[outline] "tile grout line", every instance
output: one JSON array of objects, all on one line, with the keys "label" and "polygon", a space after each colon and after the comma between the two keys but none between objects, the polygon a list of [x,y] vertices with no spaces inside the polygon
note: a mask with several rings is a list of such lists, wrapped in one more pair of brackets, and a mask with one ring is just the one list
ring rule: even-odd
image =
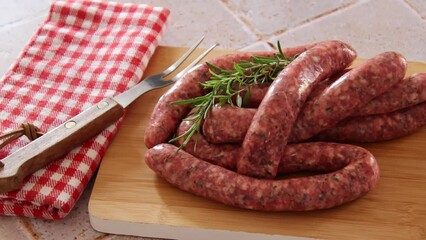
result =
[{"label": "tile grout line", "polygon": [[33,240],[37,240],[41,239],[40,236],[40,234],[35,230],[33,224],[27,220],[29,219],[25,217],[18,217],[18,219],[20,223],[28,234],[30,235]]},{"label": "tile grout line", "polygon": [[244,15],[239,13],[237,6],[231,3],[226,0],[219,0],[219,1],[232,15],[235,18],[251,31],[250,33],[254,35],[256,38],[258,40],[250,44],[239,49],[237,50],[245,49],[243,48],[248,48],[257,44],[264,44],[268,45],[273,51],[275,49],[272,44],[266,40],[270,38],[267,36],[265,36],[258,31],[257,28],[252,25],[249,19],[247,19]]},{"label": "tile grout line", "polygon": [[112,238],[112,235],[107,233],[102,233],[102,234],[98,236],[93,240],[108,240]]},{"label": "tile grout line", "polygon": [[25,23],[29,20],[30,21],[34,19],[35,18],[43,16],[47,17],[49,9],[50,8],[47,8],[30,15],[28,15],[24,17],[17,19],[13,21],[8,22],[4,24],[0,25],[0,30],[6,27],[8,27],[12,25],[16,25],[18,24]]},{"label": "tile grout line", "polygon": [[237,7],[231,3],[226,0],[218,0],[218,2],[224,6],[226,10],[228,10],[234,18],[241,22],[242,24],[243,25],[249,29],[251,34],[252,34],[257,38],[258,42],[264,40],[264,36],[260,33],[257,30],[250,22],[248,19],[238,12]]},{"label": "tile grout line", "polygon": [[275,32],[269,37],[266,40],[269,45],[272,38],[278,37],[283,34],[291,30],[297,29],[306,25],[313,22],[317,21],[317,20],[326,18],[331,15],[349,8],[363,3],[367,1],[364,0],[360,0],[362,1],[354,1],[340,6],[330,10],[317,15],[310,18],[306,19],[298,24],[288,29],[279,30]]},{"label": "tile grout line", "polygon": [[404,3],[418,15],[421,19],[426,20],[426,16],[422,16],[419,10],[411,3],[407,0],[400,0]]},{"label": "tile grout line", "polygon": [[259,40],[243,48],[245,48],[259,43],[263,43],[268,45],[272,49],[276,49],[276,47],[271,41],[272,39],[277,37],[291,30],[296,29],[305,25],[313,21],[324,18],[334,13],[362,3],[368,1],[366,0],[353,1],[317,15],[302,21],[298,24],[290,28],[284,28],[267,35],[263,35],[259,32],[257,30],[250,22],[246,17],[239,13],[236,6],[226,0],[219,0],[219,2],[223,4],[232,14],[235,18],[242,22],[251,32]]}]

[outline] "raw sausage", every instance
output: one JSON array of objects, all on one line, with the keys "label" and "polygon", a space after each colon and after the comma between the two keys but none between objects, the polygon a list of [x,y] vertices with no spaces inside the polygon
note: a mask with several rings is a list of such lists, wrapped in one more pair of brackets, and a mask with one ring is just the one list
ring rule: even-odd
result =
[{"label": "raw sausage", "polygon": [[255,115],[242,144],[242,151],[241,156],[237,164],[237,169],[240,174],[262,178],[274,178],[278,170],[278,165],[283,154],[291,129],[299,111],[315,84],[346,68],[355,59],[356,55],[355,51],[348,44],[338,41],[328,41],[320,43],[301,54],[280,73],[272,84],[260,105],[258,110]]},{"label": "raw sausage", "polygon": [[[212,144],[207,141],[202,134],[195,134],[189,141],[183,149],[189,153],[199,158],[209,162],[213,164],[218,165],[231,170],[236,170],[236,163],[238,158],[240,154],[240,146],[231,144]],[[181,135],[187,131],[194,123],[190,121],[182,121],[176,133],[177,135]],[[184,140],[185,139],[180,139],[174,143],[177,146],[181,146]]]},{"label": "raw sausage", "polygon": [[[377,114],[365,116],[351,116],[331,128],[320,133],[318,138],[314,139],[342,142],[372,142],[389,140],[408,135],[424,126],[426,123],[425,109],[424,102],[416,106],[412,106],[407,108],[384,114]],[[217,144],[228,143],[241,143],[256,110],[257,109],[246,109],[227,106],[219,108],[213,108],[210,116],[205,120],[203,134],[208,142]],[[234,119],[234,115],[239,117]]]},{"label": "raw sausage", "polygon": [[223,143],[240,143],[242,142],[251,123],[254,115],[258,109],[252,108],[244,108],[234,107],[229,105],[225,105],[221,107],[216,106],[212,108],[207,117],[204,121],[203,125],[202,132],[206,140],[210,143],[220,144]]},{"label": "raw sausage", "polygon": [[418,104],[422,102],[426,101],[426,73],[417,73],[405,79],[391,89],[385,93],[375,98],[364,106],[358,111],[350,115],[352,116],[360,116],[369,115],[392,112],[401,109]]},{"label": "raw sausage", "polygon": [[[253,85],[249,86],[250,94],[249,102],[241,107],[248,108],[257,108],[260,104],[267,92],[269,87],[270,87],[270,83],[265,83],[267,84],[257,85]],[[314,88],[308,97],[307,100],[322,93],[326,87],[330,85],[340,77],[344,74],[350,70],[351,69],[344,69],[344,70],[334,75],[326,80],[319,82]],[[244,100],[246,92],[246,91],[242,91],[241,96]],[[236,100],[234,98],[234,104],[236,104]]]},{"label": "raw sausage", "polygon": [[[148,149],[160,143],[167,142],[175,132],[181,120],[190,110],[190,105],[172,105],[171,103],[200,96],[205,92],[199,83],[210,79],[209,68],[205,63],[201,63],[183,76],[184,77],[172,86],[159,100],[154,108],[148,123],[145,134],[144,141]],[[230,68],[235,61],[249,60],[253,53],[238,53],[228,55],[211,60],[212,61],[209,62],[222,68]],[[268,55],[273,55],[273,53],[257,53],[263,56]]]},{"label": "raw sausage", "polygon": [[[190,105],[172,105],[171,103],[178,101],[197,97],[202,95],[204,91],[202,87],[199,83],[207,80],[210,78],[209,69],[207,65],[204,63],[198,65],[190,71],[161,97],[154,108],[145,131],[144,142],[148,149],[160,143],[167,142],[172,136],[176,130],[181,120],[190,110]],[[246,52],[240,53],[230,54],[213,59],[209,61],[212,64],[224,69],[228,69],[232,68],[234,62],[239,62],[243,60],[249,61],[252,55],[261,56],[273,56],[275,52]],[[310,44],[291,48],[283,49],[284,54],[289,57],[293,57],[301,53],[315,45],[316,44]]]},{"label": "raw sausage", "polygon": [[[303,171],[335,171],[342,168],[348,164],[347,160],[352,158],[345,156],[349,154],[342,153],[342,147],[348,148],[347,145],[331,143],[322,143],[317,142],[313,143],[305,143],[291,144],[287,145],[284,153],[284,157],[279,164],[278,175]],[[240,146],[233,144],[212,144],[205,140],[203,136],[199,134],[193,137],[183,149],[188,153],[198,158],[233,171],[236,171],[236,164],[239,156]],[[189,121],[183,121],[178,128],[177,134],[181,134],[185,132],[191,127],[193,123]],[[183,143],[182,139],[174,145],[179,146]],[[331,158],[333,160],[330,164]],[[314,161],[310,159],[315,159]]]},{"label": "raw sausage", "polygon": [[333,126],[343,119],[350,115],[374,98],[385,92],[402,80],[405,74],[407,65],[405,58],[398,53],[392,52],[387,52],[380,54],[356,67],[344,75],[326,89],[319,97],[306,102],[299,114],[293,127],[290,141],[295,142],[299,142],[310,138],[320,132]]},{"label": "raw sausage", "polygon": [[[205,138],[208,142],[217,144],[224,143],[241,143],[243,140],[250,125],[254,115],[258,109],[252,108],[239,108],[228,105],[221,106],[223,107],[214,106],[209,113],[203,124],[202,132]],[[346,69],[317,84],[308,97],[307,100],[318,97],[324,90],[341,76],[350,69]],[[253,86],[250,101],[250,107],[254,107],[260,103],[267,90],[264,86],[259,87],[257,86]]]},{"label": "raw sausage", "polygon": [[[270,83],[264,83],[266,84],[257,85],[253,85],[246,87],[241,87],[242,91],[241,91],[240,95],[242,99],[246,99],[247,89],[249,90],[249,100],[247,103],[243,103],[242,107],[247,108],[257,108],[260,104],[269,87],[270,87]],[[236,97],[235,95],[232,99],[234,104],[237,105]]]},{"label": "raw sausage", "polygon": [[389,140],[405,136],[413,132],[426,125],[426,102],[393,112],[385,114],[372,115],[361,117],[349,117],[332,128],[324,131],[317,135],[315,139],[339,142],[375,142]]},{"label": "raw sausage", "polygon": [[[258,179],[245,176],[201,160],[183,151],[177,151],[177,147],[169,144],[160,144],[148,150],[145,156],[145,160],[148,166],[160,176],[173,185],[185,191],[232,206],[249,209],[265,211],[304,211],[330,208],[353,200],[365,194],[375,186],[379,178],[379,170],[376,159],[366,150],[359,147],[344,145],[339,153],[325,152],[320,144],[310,148],[315,152],[316,156],[307,163],[303,161],[299,164],[308,165],[314,169],[319,165],[321,171],[328,170],[328,166],[335,170],[333,162],[335,157],[342,161],[340,155],[344,155],[347,165],[341,169],[330,173],[305,177],[279,180]],[[294,163],[295,159],[289,159],[288,163]],[[318,163],[324,161],[329,164]]]},{"label": "raw sausage", "polygon": [[[379,122],[379,118],[388,116],[381,113],[388,113],[399,110],[417,104],[421,103],[426,101],[426,73],[417,73],[405,79],[383,94],[370,101],[355,113],[350,116],[356,116],[377,115],[373,117],[365,118],[361,117],[357,118],[350,118],[354,119],[351,124],[351,129],[360,129],[365,127],[365,122],[372,119]],[[203,133],[207,141],[218,144],[223,143],[241,143],[243,139],[256,110],[248,108],[244,109],[240,108],[238,109],[229,106],[225,106],[220,108],[214,107],[203,124]],[[376,135],[372,138],[378,141],[389,140],[400,136],[409,134],[422,126],[421,122],[413,125],[396,127],[395,131],[395,135],[388,134],[386,138],[370,128],[370,135]],[[323,81],[314,89],[308,99],[314,99],[317,91],[320,87],[326,85],[327,81]],[[344,142],[360,141],[358,137],[347,135]],[[333,135],[344,135],[345,133],[341,132],[337,129],[332,127]],[[373,141],[362,137],[362,142],[369,142]],[[397,129],[407,129],[403,131]],[[291,135],[289,139],[294,139]],[[397,125],[391,125],[394,127]]]}]

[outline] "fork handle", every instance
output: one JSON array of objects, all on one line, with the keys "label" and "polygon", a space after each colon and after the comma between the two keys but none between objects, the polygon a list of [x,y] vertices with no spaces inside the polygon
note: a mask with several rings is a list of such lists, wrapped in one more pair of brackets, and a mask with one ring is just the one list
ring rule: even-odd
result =
[{"label": "fork handle", "polygon": [[106,98],[69,120],[26,145],[2,160],[4,167],[0,171],[0,192],[6,192],[18,189],[22,186],[22,182],[25,177],[31,174],[67,153],[107,127],[121,117],[124,113],[124,108],[111,98]]}]

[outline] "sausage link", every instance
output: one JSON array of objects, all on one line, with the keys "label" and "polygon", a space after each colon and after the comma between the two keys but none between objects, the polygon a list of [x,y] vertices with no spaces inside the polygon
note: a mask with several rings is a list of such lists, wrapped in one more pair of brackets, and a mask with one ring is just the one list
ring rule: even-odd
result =
[{"label": "sausage link", "polygon": [[[226,143],[240,143],[243,141],[255,113],[258,109],[251,108],[260,104],[260,103],[268,89],[263,86],[252,86],[249,108],[242,108],[232,107],[229,105],[225,105],[221,107],[214,106],[203,123],[203,134],[208,142],[217,144]],[[316,85],[308,97],[307,100],[318,97],[324,90],[341,76],[350,70],[346,69],[321,82]]]},{"label": "sausage link", "polygon": [[422,102],[426,101],[426,73],[417,73],[405,79],[388,91],[381,95],[375,98],[360,109],[356,112],[350,115],[353,116],[360,116],[378,114],[391,112],[411,106],[418,104]]},{"label": "sausage link", "polygon": [[[186,74],[165,93],[159,100],[153,110],[146,129],[144,141],[148,149],[160,143],[167,142],[173,135],[182,119],[190,110],[190,105],[173,105],[170,103],[183,100],[197,97],[203,95],[204,91],[202,87],[199,83],[206,81],[210,78],[209,67],[204,63],[198,65]],[[234,62],[237,62],[243,60],[249,60],[254,53],[237,53],[227,55],[214,59],[208,62],[220,67],[227,69],[232,68]],[[265,56],[272,56],[273,52],[259,52],[258,55]]]},{"label": "sausage link", "polygon": [[[424,102],[417,105],[402,109],[389,113],[364,116],[351,116],[329,129],[322,132],[313,139],[340,142],[373,142],[389,140],[408,135],[426,125],[426,118]],[[212,109],[212,115],[207,118],[204,124],[204,129],[208,129],[203,134],[208,142],[217,144],[228,143],[241,143],[252,119],[257,109],[250,109],[236,108],[227,106],[225,107]],[[236,115],[238,115],[237,119],[232,118]]]},{"label": "sausage link", "polygon": [[293,127],[290,141],[295,142],[299,142],[310,138],[320,132],[333,126],[343,119],[352,114],[375,97],[385,92],[402,80],[405,74],[407,65],[404,57],[398,53],[392,52],[385,52],[367,61],[351,70],[327,88],[319,97],[306,102],[301,111]]},{"label": "sausage link", "polygon": [[[160,143],[167,142],[173,135],[182,119],[190,110],[190,105],[172,105],[171,103],[178,101],[197,97],[204,94],[203,88],[199,83],[206,81],[210,78],[209,67],[204,63],[198,65],[191,70],[161,97],[154,108],[145,131],[144,142],[148,149]],[[244,60],[249,61],[252,56],[273,56],[275,52],[246,52],[242,53],[230,54],[209,60],[210,63],[224,69],[232,69],[234,62],[239,62]],[[293,57],[303,52],[307,49],[315,45],[315,44],[301,46],[283,49],[283,51],[286,56]]]},{"label": "sausage link", "polygon": [[[365,194],[375,186],[379,178],[379,169],[376,160],[369,152],[362,148],[348,145],[342,148],[341,154],[348,154],[350,163],[341,169],[331,173],[298,178],[294,178],[279,180],[257,179],[242,175],[199,159],[184,151],[177,151],[177,147],[169,144],[160,144],[148,150],[145,156],[146,163],[154,172],[171,184],[185,191],[232,206],[249,209],[265,211],[305,211],[331,208],[353,200]],[[321,154],[322,150],[321,145],[314,148]],[[322,154],[324,160],[331,152]],[[331,161],[328,166],[333,166]],[[316,164],[323,166],[325,164]]]},{"label": "sausage link", "polygon": [[[189,153],[213,164],[218,165],[231,170],[236,170],[236,162],[240,154],[241,146],[230,144],[212,144],[207,141],[202,134],[197,134],[192,137],[183,149]],[[190,121],[182,121],[177,131],[177,135],[181,135],[187,131],[194,123]],[[180,139],[174,143],[177,146],[181,146],[184,140],[185,139]]]},{"label": "sausage link", "polygon": [[[316,143],[303,144],[305,143],[291,144],[287,145],[284,153],[284,157],[279,164],[278,175],[303,171],[321,171],[325,172],[330,171],[335,171],[342,168],[349,163],[348,160],[352,157],[347,157],[348,153],[342,154],[343,149],[339,149],[346,146],[342,144],[314,142]],[[203,135],[197,135],[182,149],[190,154],[201,159],[233,171],[236,171],[236,164],[239,156],[240,146],[233,144],[214,144],[210,143],[204,139]],[[189,121],[183,121],[179,127],[177,133],[181,134],[187,131],[191,127],[193,123]],[[182,144],[183,140],[180,140],[174,144],[179,147]]]},{"label": "sausage link", "polygon": [[291,63],[280,73],[272,84],[259,107],[248,130],[242,145],[242,151],[240,159],[237,164],[238,172],[242,174],[262,178],[273,178],[277,175],[278,166],[290,133],[291,129],[299,111],[315,84],[346,68],[355,59],[356,55],[355,51],[348,45],[339,41],[327,41],[316,45],[303,53]]},{"label": "sausage link", "polygon": [[[351,117],[355,116],[378,115],[373,118],[378,119],[382,116],[387,116],[379,114],[400,110],[413,105],[421,103],[426,101],[426,73],[417,73],[405,79],[383,94],[375,98],[362,107],[359,111],[351,115]],[[225,106],[220,108],[213,108],[210,114],[204,122],[203,133],[207,141],[218,144],[223,143],[241,143],[243,140],[249,125],[255,113],[256,109],[238,109],[229,106]],[[320,92],[320,88],[327,85],[329,80],[320,83],[312,92],[308,99],[314,99],[319,96],[316,92]],[[350,125],[354,129],[362,128],[365,124],[363,118],[360,117]],[[340,133],[338,129],[332,128],[333,135],[344,135],[344,132]],[[405,133],[408,134],[416,129],[416,125],[412,125]],[[345,142],[357,140],[349,135],[345,137]],[[385,140],[379,136],[372,138],[380,141]],[[395,138],[398,134],[393,137],[389,137],[388,140]],[[401,126],[396,129],[405,128],[405,126]],[[289,139],[294,139],[291,135]],[[367,141],[364,137],[363,142]],[[237,119],[233,117],[237,115]],[[421,126],[421,122],[417,125]]]},{"label": "sausage link", "polygon": [[389,140],[405,136],[417,130],[426,125],[426,102],[393,112],[385,114],[381,114],[358,117],[349,117],[332,128],[319,133],[314,139],[341,142],[376,142]]},{"label": "sausage link", "polygon": [[[249,90],[249,96],[248,101],[247,103],[243,103],[242,107],[247,108],[257,108],[260,104],[264,96],[268,90],[270,86],[270,83],[263,83],[265,84],[257,85],[252,85],[247,87],[243,87],[240,89],[241,91],[239,95],[243,98],[241,99],[246,99],[246,95]],[[234,104],[237,105],[237,98],[235,94],[232,99]]]},{"label": "sausage link", "polygon": [[254,115],[258,109],[252,108],[244,108],[234,107],[229,105],[225,105],[221,107],[213,107],[204,121],[202,131],[205,138],[208,142],[217,144],[224,143],[240,143],[242,142],[251,123]]}]

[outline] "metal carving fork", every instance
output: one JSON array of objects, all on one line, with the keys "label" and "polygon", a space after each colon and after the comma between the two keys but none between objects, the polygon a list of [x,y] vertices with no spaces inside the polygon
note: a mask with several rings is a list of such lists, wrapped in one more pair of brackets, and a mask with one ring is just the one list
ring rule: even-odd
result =
[{"label": "metal carving fork", "polygon": [[124,114],[124,109],[140,96],[148,91],[170,85],[178,80],[191,68],[207,55],[216,45],[214,45],[208,49],[174,77],[168,80],[162,79],[178,68],[200,44],[204,38],[203,37],[174,63],[161,73],[148,77],[130,89],[112,98],[106,98],[76,116],[31,142],[14,153],[1,160],[4,165],[0,170],[0,192],[6,192],[18,189],[21,187],[23,179],[30,174],[45,166],[49,163],[64,155],[74,148],[80,145],[119,119]]}]

